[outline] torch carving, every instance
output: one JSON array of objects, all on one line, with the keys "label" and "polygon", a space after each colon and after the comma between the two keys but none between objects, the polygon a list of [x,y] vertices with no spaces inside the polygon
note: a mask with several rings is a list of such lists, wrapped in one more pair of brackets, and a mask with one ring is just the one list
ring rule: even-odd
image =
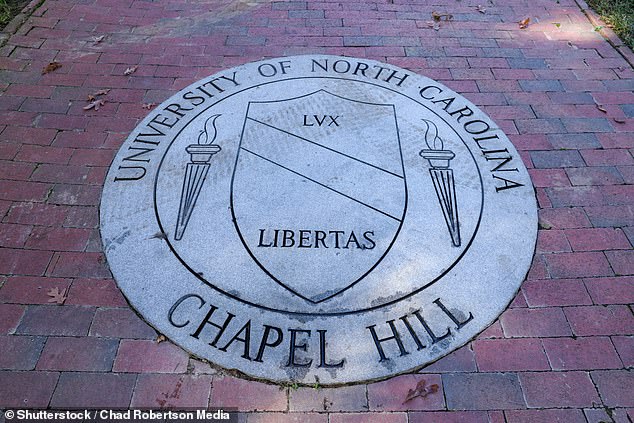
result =
[{"label": "torch carving", "polygon": [[443,141],[438,135],[438,129],[433,122],[423,119],[426,126],[425,137],[425,141],[428,148],[421,150],[420,155],[424,158],[428,160],[431,167],[429,170],[448,230],[451,236],[453,246],[457,247],[461,245],[459,220],[457,204],[453,171],[450,167],[450,162],[456,155],[450,150],[445,150]]},{"label": "torch carving", "polygon": [[192,144],[186,147],[186,151],[190,154],[190,161],[187,165],[181,193],[180,205],[179,209],[174,239],[181,240],[193,211],[195,205],[206,178],[210,165],[209,163],[213,155],[217,153],[221,150],[220,146],[214,144],[217,134],[215,123],[220,114],[216,114],[208,118],[205,122],[203,131],[201,130],[196,144]]}]

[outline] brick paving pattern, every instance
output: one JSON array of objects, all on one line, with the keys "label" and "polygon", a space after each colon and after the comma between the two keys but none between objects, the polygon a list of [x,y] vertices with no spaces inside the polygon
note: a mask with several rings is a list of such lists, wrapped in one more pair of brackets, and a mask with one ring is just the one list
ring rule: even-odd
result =
[{"label": "brick paving pattern", "polygon": [[[596,32],[596,16],[584,14],[585,3],[572,0],[370,0],[300,1],[98,0],[47,0],[30,4],[32,15],[8,26],[0,56],[0,407],[147,407],[216,406],[237,407],[246,422],[416,423],[431,422],[632,422],[634,418],[634,124],[634,76],[632,54],[607,28]],[[130,310],[110,275],[98,235],[98,207],[105,174],[118,147],[154,103],[159,103],[186,85],[224,68],[268,57],[312,53],[340,54],[385,61],[433,78],[461,93],[490,115],[516,145],[533,179],[539,204],[540,228],[534,264],[516,299],[494,324],[467,345],[417,373],[371,384],[329,389],[281,387],[236,378],[191,357],[168,341],[156,344],[157,334]],[[406,394],[421,380],[440,386],[437,392],[405,402]],[[100,110],[83,110],[88,94],[110,89]],[[430,24],[433,10],[454,15],[436,31]],[[68,295],[64,305],[49,303],[48,291],[55,288]],[[54,60],[63,66],[43,75],[43,68]],[[518,21],[530,17],[529,27],[520,30]],[[135,65],[138,70],[127,76],[125,70]]]}]

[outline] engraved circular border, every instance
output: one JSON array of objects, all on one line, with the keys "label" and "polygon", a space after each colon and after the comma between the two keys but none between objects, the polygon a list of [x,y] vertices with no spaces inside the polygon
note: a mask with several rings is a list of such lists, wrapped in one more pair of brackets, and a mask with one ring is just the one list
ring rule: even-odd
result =
[{"label": "engraved circular border", "polygon": [[[461,254],[457,256],[450,266],[429,282],[422,286],[400,297],[379,305],[342,312],[320,312],[316,313],[282,310],[259,304],[240,298],[218,287],[203,277],[193,269],[189,265],[177,252],[169,238],[165,239],[171,251],[183,266],[195,277],[207,285],[230,298],[248,305],[268,311],[292,315],[315,316],[341,316],[375,310],[392,305],[419,293],[441,279],[454,268],[469,250],[478,232],[484,208],[484,187],[481,171],[476,161],[473,153],[463,138],[447,120],[432,109],[418,101],[396,90],[374,83],[339,77],[316,77],[311,76],[280,79],[251,86],[227,96],[209,106],[190,118],[189,122],[174,135],[159,162],[153,185],[154,195],[154,210],[158,225],[163,233],[167,233],[159,215],[157,203],[157,189],[158,179],[166,156],[172,145],[183,131],[199,116],[228,98],[245,93],[245,92],[267,84],[272,84],[304,79],[334,79],[372,85],[392,92],[402,96],[426,109],[448,125],[454,133],[460,140],[470,154],[471,160],[475,163],[480,187],[480,208],[477,221],[473,233]],[[372,272],[381,261],[383,257],[377,263],[360,278],[341,292],[351,288]],[[247,248],[249,255],[262,267],[253,257],[251,251]],[[385,251],[384,256],[389,253],[391,246]],[[392,240],[392,244],[398,239],[398,235]],[[265,273],[275,280],[266,269]],[[242,236],[238,230],[239,237],[243,243]]]},{"label": "engraved circular border", "polygon": [[[176,297],[188,291],[203,294],[211,288],[197,278],[191,278],[190,270],[156,266],[157,261],[166,253],[175,258],[169,247],[161,242],[148,246],[147,251],[133,241],[147,243],[158,228],[158,222],[150,220],[150,215],[156,217],[152,206],[154,201],[154,179],[146,186],[118,189],[111,180],[124,155],[122,151],[140,132],[140,128],[152,121],[153,112],[140,122],[123,144],[115,157],[107,175],[100,206],[101,231],[104,254],[112,266],[113,274],[126,297],[133,307],[149,324],[165,334],[178,345],[198,356],[251,377],[282,383],[294,382],[304,385],[313,384],[312,377],[319,375],[323,386],[370,382],[410,372],[430,364],[467,343],[495,321],[512,300],[529,270],[535,249],[537,234],[537,210],[534,190],[527,171],[519,159],[519,166],[522,173],[517,180],[522,183],[517,196],[512,196],[521,207],[515,207],[513,200],[503,202],[504,210],[481,214],[482,229],[491,230],[482,237],[474,237],[474,247],[495,247],[497,261],[504,259],[508,267],[502,272],[491,272],[497,265],[488,260],[483,262],[473,254],[465,255],[460,262],[466,261],[443,279],[443,289],[456,289],[452,298],[459,306],[479,306],[491,298],[490,306],[478,310],[477,315],[469,329],[456,332],[445,344],[415,352],[384,367],[369,363],[363,353],[368,353],[367,331],[361,336],[366,324],[386,324],[385,319],[412,312],[411,306],[425,306],[419,301],[433,299],[440,289],[435,283],[424,295],[419,293],[384,310],[372,310],[333,318],[342,320],[327,327],[336,341],[332,347],[335,358],[343,357],[349,359],[347,368],[333,373],[311,368],[304,373],[289,373],[275,361],[263,366],[251,361],[241,361],[237,355],[230,357],[209,348],[206,342],[194,341],[177,326],[168,322],[165,314]],[[246,72],[258,65],[276,60],[296,60],[300,67],[312,58],[324,58],[361,61],[410,73],[414,80],[433,84],[459,99],[502,136],[498,139],[517,158],[517,151],[497,125],[475,105],[441,83],[398,67],[368,59],[325,55],[307,55],[264,60],[230,68]],[[283,328],[297,327],[305,322],[305,327],[315,329],[333,317],[310,315],[304,319],[277,311],[264,312],[256,310],[250,318],[257,324],[274,323]],[[169,288],[165,278],[161,278],[163,271],[168,271],[171,276],[187,276],[182,285],[172,291],[158,292],[152,285],[152,277],[160,278],[164,288]],[[230,300],[222,294],[224,303],[219,304],[238,313],[250,313],[254,307]],[[476,267],[491,280],[482,280],[478,286],[469,283],[471,275],[470,270]],[[199,82],[221,75],[221,71],[212,76],[193,83],[176,93],[155,109],[165,106]],[[497,235],[503,235],[510,247],[521,247],[519,257],[516,249],[499,250]],[[486,182],[484,194],[485,200],[490,200],[492,183]],[[125,219],[136,220],[136,232],[132,232]],[[502,218],[511,226],[502,231],[498,218]],[[126,208],[117,209],[121,200],[127,200]],[[140,257],[129,257],[130,248]],[[279,358],[280,353],[278,349],[273,355],[273,359]],[[253,83],[259,79],[246,77],[247,81]],[[419,91],[409,87],[403,91],[415,92]],[[157,172],[154,164],[151,172]],[[141,195],[140,200],[132,195]]]}]

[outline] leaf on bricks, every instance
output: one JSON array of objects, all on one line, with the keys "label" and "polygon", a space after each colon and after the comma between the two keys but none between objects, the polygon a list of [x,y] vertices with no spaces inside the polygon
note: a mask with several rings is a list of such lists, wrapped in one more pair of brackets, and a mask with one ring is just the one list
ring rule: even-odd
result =
[{"label": "leaf on bricks", "polygon": [[62,67],[62,66],[63,65],[58,62],[51,62],[46,66],[44,67],[41,73],[43,74],[41,75],[47,74],[56,70]]},{"label": "leaf on bricks", "polygon": [[428,386],[427,387],[425,379],[421,379],[416,385],[415,389],[409,389],[406,398],[403,403],[404,404],[418,397],[424,398],[429,395],[435,393],[439,390],[439,386],[437,384],[433,384]]},{"label": "leaf on bricks", "polygon": [[124,75],[127,76],[131,75],[133,73],[138,69],[138,65],[135,65],[135,66],[128,68],[124,71]]},{"label": "leaf on bricks", "polygon": [[487,9],[485,8],[481,5],[477,5],[476,8],[477,11],[483,14],[485,14]]},{"label": "leaf on bricks", "polygon": [[453,15],[446,13],[439,13],[433,10],[432,15],[433,20],[438,22],[443,21],[441,20],[447,21],[451,20],[453,17]]},{"label": "leaf on bricks", "polygon": [[162,342],[166,341],[166,337],[163,335],[161,334],[157,337],[156,342],[158,344]]},{"label": "leaf on bricks", "polygon": [[83,107],[83,110],[89,110],[93,109],[97,112],[100,108],[101,107],[105,105],[105,100],[100,100],[102,99],[98,100],[95,100],[89,103],[87,106]]},{"label": "leaf on bricks", "polygon": [[530,22],[530,17],[528,17],[518,22],[520,30],[521,29],[525,29],[529,26]]},{"label": "leaf on bricks", "polygon": [[607,110],[600,104],[596,104],[597,109],[604,113],[607,113]]},{"label": "leaf on bricks", "polygon": [[150,110],[157,105],[154,103],[144,103],[141,107],[147,110]]},{"label": "leaf on bricks", "polygon": [[109,93],[110,89],[104,89],[88,95],[87,97],[87,101],[90,102],[94,102],[99,96],[106,95]]},{"label": "leaf on bricks", "polygon": [[63,305],[67,298],[65,289],[60,292],[58,287],[54,287],[56,288],[51,288],[47,293],[47,295],[51,297],[48,301],[50,303],[56,303],[59,305]]},{"label": "leaf on bricks", "polygon": [[554,26],[558,28],[562,27],[561,26],[561,23],[557,22],[553,23]]},{"label": "leaf on bricks", "polygon": [[626,120],[622,118],[615,118],[617,117],[613,118],[613,120],[617,123],[621,124],[625,124],[626,122]]},{"label": "leaf on bricks", "polygon": [[102,35],[100,36],[92,37],[91,40],[93,43],[94,44],[98,44],[104,40],[106,36],[107,35]]}]

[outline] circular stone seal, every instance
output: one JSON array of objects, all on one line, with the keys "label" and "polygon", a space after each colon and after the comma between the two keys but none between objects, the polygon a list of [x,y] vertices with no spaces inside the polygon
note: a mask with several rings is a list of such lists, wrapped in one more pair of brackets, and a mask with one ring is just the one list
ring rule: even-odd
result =
[{"label": "circular stone seal", "polygon": [[380,379],[422,367],[463,345],[493,322],[512,299],[529,269],[536,241],[537,209],[531,180],[515,148],[493,121],[466,99],[437,82],[395,66],[364,59],[313,55],[271,59],[226,70],[190,85],[153,110],[124,142],[108,173],[101,204],[101,230],[104,249],[114,277],[131,304],[154,327],[184,349],[221,366],[275,382],[332,385]]}]

